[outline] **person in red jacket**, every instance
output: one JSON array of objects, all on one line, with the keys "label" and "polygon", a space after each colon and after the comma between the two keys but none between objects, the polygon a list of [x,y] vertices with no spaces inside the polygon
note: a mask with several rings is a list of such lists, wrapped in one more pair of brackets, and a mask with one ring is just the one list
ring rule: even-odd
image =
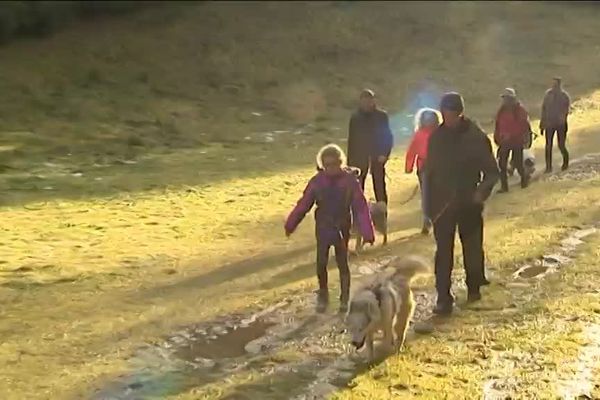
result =
[{"label": "person in red jacket", "polygon": [[501,186],[500,193],[504,193],[508,192],[508,186],[507,165],[512,152],[513,163],[521,178],[521,187],[524,188],[528,187],[530,177],[525,173],[523,165],[523,150],[526,143],[528,134],[531,130],[529,122],[529,117],[527,112],[517,98],[515,90],[511,88],[506,88],[501,96],[502,100],[502,104],[496,115],[494,138],[495,143],[499,147],[498,152],[498,162],[500,170],[500,176]]},{"label": "person in red jacket", "polygon": [[439,112],[430,108],[422,108],[417,113],[415,119],[415,132],[407,151],[405,165],[405,172],[408,174],[412,173],[416,162],[417,173],[421,194],[421,203],[423,215],[423,221],[422,234],[427,235],[431,227],[432,222],[428,212],[425,206],[425,200],[427,193],[427,189],[424,179],[424,168],[427,157],[427,151],[429,139],[432,133],[440,124],[440,119]]}]

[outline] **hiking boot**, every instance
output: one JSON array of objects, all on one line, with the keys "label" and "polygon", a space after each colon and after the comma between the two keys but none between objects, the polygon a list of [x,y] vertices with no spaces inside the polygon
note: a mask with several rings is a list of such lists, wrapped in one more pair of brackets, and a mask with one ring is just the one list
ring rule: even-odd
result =
[{"label": "hiking boot", "polygon": [[481,294],[478,290],[474,291],[476,290],[472,291],[469,291],[468,294],[467,299],[467,303],[473,303],[481,300],[482,298]]},{"label": "hiking boot", "polygon": [[453,303],[450,301],[442,301],[441,303],[439,300],[433,310],[433,313],[437,315],[444,316],[448,316],[452,314],[453,308]]},{"label": "hiking boot", "polygon": [[328,306],[329,302],[329,295],[327,290],[319,290],[317,296],[316,312],[319,313],[324,313],[326,310]]}]

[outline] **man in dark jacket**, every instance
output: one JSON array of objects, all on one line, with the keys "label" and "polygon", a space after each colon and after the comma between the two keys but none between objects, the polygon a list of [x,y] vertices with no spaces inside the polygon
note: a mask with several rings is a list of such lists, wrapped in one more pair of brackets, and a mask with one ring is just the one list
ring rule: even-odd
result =
[{"label": "man in dark jacket", "polygon": [[543,99],[542,112],[540,123],[540,133],[546,137],[545,155],[546,163],[546,173],[552,172],[552,154],[554,137],[556,133],[558,141],[558,146],[562,154],[563,160],[562,171],[568,169],[569,161],[569,153],[566,147],[566,142],[568,127],[567,119],[570,111],[571,100],[567,92],[562,89],[561,78],[556,77],[553,81],[552,89],[547,90]]},{"label": "man in dark jacket", "polygon": [[363,192],[367,173],[371,172],[376,201],[388,202],[385,180],[385,165],[390,155],[393,144],[393,136],[390,128],[388,115],[385,111],[377,107],[375,95],[372,90],[366,89],[361,92],[359,109],[352,115],[349,125],[348,148],[348,166],[360,168],[361,174],[359,178]]},{"label": "man in dark jacket", "polygon": [[435,271],[438,297],[434,313],[449,315],[452,311],[454,299],[451,293],[451,276],[454,258],[454,240],[457,227],[462,245],[468,292],[468,302],[480,300],[480,286],[486,284],[484,273],[483,230],[483,203],[489,197],[494,186],[499,178],[499,172],[492,150],[490,141],[482,130],[473,122],[463,116],[464,106],[462,97],[457,93],[452,92],[443,96],[440,107],[444,122],[431,136],[428,147],[428,157],[425,168],[427,182],[429,189],[426,201],[434,226],[434,234],[436,242]]}]

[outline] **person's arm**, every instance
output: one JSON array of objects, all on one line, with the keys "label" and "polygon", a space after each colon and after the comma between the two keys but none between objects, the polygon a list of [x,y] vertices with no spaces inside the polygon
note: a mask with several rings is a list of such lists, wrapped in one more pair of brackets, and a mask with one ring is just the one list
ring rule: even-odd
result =
[{"label": "person's arm", "polygon": [[348,159],[347,161],[349,166],[355,166],[356,152],[359,150],[356,148],[358,144],[357,137],[358,133],[356,127],[355,117],[356,116],[352,115],[349,122],[348,132],[347,155]]},{"label": "person's arm", "polygon": [[495,121],[494,134],[493,132],[494,143],[498,146],[500,146],[500,142],[501,140],[500,136],[499,121],[500,113],[497,113]]},{"label": "person's arm", "polygon": [[[437,152],[436,139],[435,133],[432,134],[429,139],[427,146],[427,156],[424,167],[424,183],[426,188],[432,188],[432,184],[434,175],[436,173],[435,168],[435,163],[438,156]],[[426,210],[431,210],[432,202],[431,189],[427,189],[425,193],[424,201]]]},{"label": "person's arm", "polygon": [[545,126],[546,124],[548,103],[549,99],[548,93],[547,92],[544,96],[542,105],[540,121],[539,128],[542,135],[544,134]]},{"label": "person's arm", "polygon": [[488,137],[483,134],[482,138],[480,154],[481,160],[480,167],[480,171],[483,175],[483,178],[476,191],[474,200],[478,203],[483,203],[491,194],[493,188],[499,179],[500,175],[497,163],[493,153],[491,143]]},{"label": "person's arm", "polygon": [[378,157],[384,156],[387,160],[390,156],[393,145],[394,140],[389,121],[388,113],[382,112],[382,116],[381,125],[379,133],[379,141],[380,147],[378,150]]},{"label": "person's arm", "polygon": [[373,243],[375,239],[374,229],[370,213],[369,207],[363,192],[357,179],[352,179],[351,186],[352,194],[351,209],[352,207],[353,220],[357,222],[359,231],[365,242],[369,243]]},{"label": "person's arm", "polygon": [[524,134],[524,147],[526,148],[530,148],[532,144],[533,140],[533,134],[531,126],[530,119],[529,115],[525,108],[522,108],[522,117]]},{"label": "person's arm", "polygon": [[572,105],[570,96],[569,95],[567,92],[564,92],[565,102],[565,122],[570,112],[571,114],[571,105]]},{"label": "person's arm", "polygon": [[405,171],[408,175],[408,173],[412,173],[417,156],[416,148],[417,144],[417,136],[420,132],[418,130],[413,137],[408,148],[406,153],[405,166]]},{"label": "person's arm", "polygon": [[285,223],[285,231],[288,236],[292,234],[308,212],[309,212],[315,202],[314,177],[308,184],[303,193],[302,197],[301,197],[292,211],[289,215]]}]

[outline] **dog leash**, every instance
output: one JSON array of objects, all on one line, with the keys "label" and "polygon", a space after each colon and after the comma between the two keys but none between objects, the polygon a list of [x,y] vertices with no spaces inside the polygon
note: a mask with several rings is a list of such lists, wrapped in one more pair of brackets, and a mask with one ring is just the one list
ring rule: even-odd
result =
[{"label": "dog leash", "polygon": [[415,186],[412,192],[408,197],[408,198],[398,204],[403,205],[404,205],[408,203],[412,200],[413,200],[417,193],[419,189],[419,185],[415,185]]},{"label": "dog leash", "polygon": [[443,215],[451,205],[455,198],[455,196],[454,196],[447,202],[446,202],[444,206],[441,210],[435,217],[431,219],[431,224],[434,225]]}]

